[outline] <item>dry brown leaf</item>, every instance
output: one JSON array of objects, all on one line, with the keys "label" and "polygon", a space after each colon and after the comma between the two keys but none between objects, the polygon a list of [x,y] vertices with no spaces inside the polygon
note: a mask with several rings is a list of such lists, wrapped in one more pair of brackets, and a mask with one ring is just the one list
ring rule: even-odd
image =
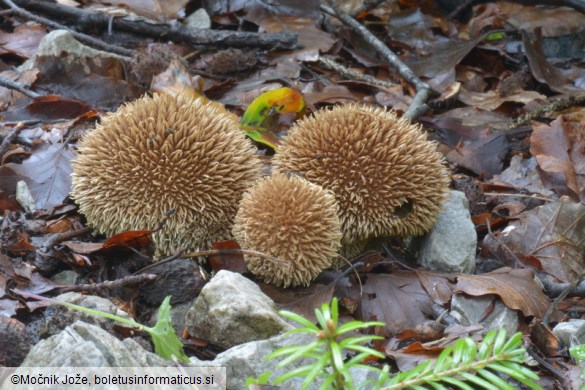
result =
[{"label": "dry brown leaf", "polygon": [[[356,314],[364,321],[380,321],[385,322],[385,334],[381,334],[387,337],[406,329],[412,329],[426,320],[422,310],[430,309],[432,303],[414,273],[404,274],[397,275],[369,274],[364,276],[363,294]],[[428,306],[423,305],[420,300],[427,300]]]},{"label": "dry brown leaf", "polygon": [[536,100],[545,100],[546,96],[534,91],[528,91],[521,89],[517,90],[510,95],[502,96],[496,91],[492,91],[478,92],[468,91],[464,88],[462,88],[458,97],[461,102],[471,106],[486,110],[494,110],[504,103],[508,102],[521,103],[526,104]]},{"label": "dry brown leaf", "polygon": [[[569,128],[561,115],[549,125],[535,125],[530,139],[531,143],[530,151],[537,161],[540,168],[540,177],[546,187],[560,195],[567,195],[576,200],[585,198],[583,186],[585,179],[585,172],[584,168],[585,160],[582,149],[585,143],[581,134],[583,126]],[[577,176],[573,159],[578,165],[581,175]]]},{"label": "dry brown leaf", "polygon": [[534,316],[538,318],[543,317],[550,303],[550,301],[535,281],[535,276],[534,271],[527,269],[513,269],[506,267],[492,272],[479,275],[459,275],[455,292],[463,292],[469,295],[476,296],[481,296],[490,294],[494,294],[500,297],[506,306],[515,310],[519,310],[526,316]]},{"label": "dry brown leaf", "polygon": [[583,271],[583,254],[585,250],[585,207],[582,203],[562,202],[555,202],[546,204],[526,212],[520,220],[514,222],[499,235],[499,239],[512,251],[526,256],[534,256],[541,262],[544,271],[564,282],[571,281]]},{"label": "dry brown leaf", "polygon": [[9,163],[4,166],[11,169],[17,174],[28,178],[27,182],[29,190],[35,200],[37,209],[50,209],[61,204],[68,195],[71,189],[71,180],[70,176],[72,172],[70,163],[74,156],[70,147],[66,144],[43,144],[34,150],[32,155],[21,164]]}]

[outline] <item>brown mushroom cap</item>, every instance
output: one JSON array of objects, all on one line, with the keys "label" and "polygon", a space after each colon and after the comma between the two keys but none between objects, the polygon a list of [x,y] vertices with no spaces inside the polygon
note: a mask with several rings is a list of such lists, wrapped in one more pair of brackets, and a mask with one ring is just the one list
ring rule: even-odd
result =
[{"label": "brown mushroom cap", "polygon": [[235,220],[233,234],[243,248],[259,251],[285,261],[279,262],[264,258],[246,255],[246,263],[249,270],[264,281],[282,287],[308,285],[320,272],[329,267],[337,256],[341,245],[341,229],[334,196],[326,190],[299,177],[275,173],[273,176],[260,180],[243,198]]},{"label": "brown mushroom cap", "polygon": [[436,144],[427,140],[420,126],[398,117],[395,112],[379,108],[355,104],[345,104],[326,110],[321,110],[295,124],[274,157],[273,163],[277,170],[284,172],[294,172],[334,193],[338,203],[344,243],[350,243],[373,237],[419,235],[431,229],[448,195],[449,174],[443,163],[443,156],[436,151]]},{"label": "brown mushroom cap", "polygon": [[144,97],[120,107],[118,111],[106,115],[93,131],[87,133],[78,145],[79,154],[72,165],[72,195],[90,224],[100,232],[109,235],[128,230],[154,229],[169,209],[176,209],[175,214],[168,220],[164,229],[153,234],[159,255],[171,254],[179,248],[191,250],[207,249],[213,241],[229,238],[232,222],[243,194],[260,176],[262,167],[251,144],[240,131],[237,118],[218,105],[200,99],[156,93],[153,97]]}]

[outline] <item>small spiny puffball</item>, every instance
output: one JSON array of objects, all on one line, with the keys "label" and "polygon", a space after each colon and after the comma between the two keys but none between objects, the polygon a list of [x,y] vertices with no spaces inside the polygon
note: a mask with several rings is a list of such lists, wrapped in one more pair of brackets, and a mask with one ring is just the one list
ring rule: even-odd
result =
[{"label": "small spiny puffball", "polygon": [[89,225],[109,236],[128,230],[142,230],[155,229],[169,209],[175,209],[175,214],[169,218],[163,230],[153,233],[158,255],[169,255],[181,248],[188,250],[209,249],[211,242],[229,238],[234,216],[243,194],[261,175],[261,164],[252,145],[241,132],[237,118],[216,103],[181,95],[156,94],[152,97],[146,96],[120,107],[116,112],[105,115],[96,129],[88,132],[78,144],[78,154],[72,165],[72,198],[79,204],[80,212],[86,216]]},{"label": "small spiny puffball", "polygon": [[234,236],[242,248],[258,251],[282,260],[278,261],[256,256],[244,255],[249,270],[263,281],[280,287],[297,286],[307,286],[321,272],[330,266],[339,253],[341,242],[341,230],[334,196],[324,189],[297,176],[274,173],[271,177],[263,178],[249,191],[245,193],[236,216],[233,231]]},{"label": "small spiny puffball", "polygon": [[352,103],[321,110],[293,125],[273,160],[273,164],[279,172],[295,173],[333,193],[338,203],[344,245],[375,237],[420,235],[431,229],[448,195],[450,179],[441,154],[437,152],[435,142],[428,141],[420,126],[398,117],[394,111]]}]

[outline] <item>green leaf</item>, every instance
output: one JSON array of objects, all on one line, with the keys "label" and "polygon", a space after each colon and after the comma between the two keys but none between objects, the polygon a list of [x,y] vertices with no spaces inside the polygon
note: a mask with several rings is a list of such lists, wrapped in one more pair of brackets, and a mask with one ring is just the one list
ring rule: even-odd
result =
[{"label": "green leaf", "polygon": [[365,335],[365,336],[358,337],[352,338],[354,337],[349,337],[343,340],[340,344],[343,347],[351,345],[360,344],[374,340],[381,340],[384,338],[380,336],[369,335]]},{"label": "green leaf", "polygon": [[324,354],[318,361],[314,363],[314,366],[312,370],[308,372],[307,376],[303,382],[303,388],[305,388],[313,382],[314,382],[317,377],[321,373],[327,373],[326,368],[331,362],[330,356]]},{"label": "green leaf", "polygon": [[321,330],[325,330],[328,334],[327,329],[328,329],[327,324],[327,319],[331,317],[329,315],[325,316],[325,314],[329,314],[329,311],[326,312],[328,313],[324,313],[324,311],[316,309],[315,312],[315,316],[318,322],[321,329]]},{"label": "green leaf", "polygon": [[504,380],[500,377],[489,370],[487,369],[481,369],[476,372],[483,377],[491,383],[497,386],[496,388],[500,389],[509,390],[515,390],[514,387],[510,385]]},{"label": "green leaf", "polygon": [[254,140],[270,147],[276,149],[279,143],[279,139],[271,129],[274,118],[283,113],[302,113],[305,107],[305,103],[301,94],[290,88],[285,87],[266,92],[257,97],[248,107],[241,119],[240,126],[243,132],[248,136]]},{"label": "green leaf", "polygon": [[319,328],[317,326],[307,319],[295,313],[288,311],[283,310],[278,313],[282,316],[293,321],[302,325],[309,329],[317,331],[319,331]]},{"label": "green leaf", "polygon": [[[457,343],[454,350],[452,347],[448,347],[443,350],[440,354],[435,363],[433,371],[436,374],[445,371],[448,367],[453,365],[451,357],[451,353],[453,350],[457,351]],[[454,355],[457,353],[455,351]]]},{"label": "green leaf", "polygon": [[338,323],[338,301],[336,297],[334,297],[331,302],[331,318],[330,318],[333,322],[335,327],[337,327]]},{"label": "green leaf", "polygon": [[[464,338],[466,347],[461,357],[461,363],[466,365],[472,363],[477,355],[478,351],[477,344],[470,338]],[[458,364],[460,362],[454,362],[454,364]]]},{"label": "green leaf", "polygon": [[255,384],[258,385],[265,385],[269,384],[269,381],[271,374],[269,371],[265,371],[256,378],[254,378],[250,377],[246,379],[245,384],[246,389],[249,389],[250,386]]},{"label": "green leaf", "polygon": [[489,364],[489,368],[496,371],[503,373],[532,388],[535,388],[532,386],[537,386],[538,389],[540,386],[531,381],[528,377],[526,377],[522,371],[515,369],[505,365],[500,362],[494,362]]},{"label": "green leaf", "polygon": [[484,337],[481,343],[479,350],[479,360],[485,360],[491,352],[492,348],[492,343],[496,336],[496,332],[497,331],[493,330],[487,333]]},{"label": "green leaf", "polygon": [[465,372],[461,373],[460,372],[460,376],[466,379],[466,380],[475,384],[489,390],[498,390],[498,388],[489,382],[482,378],[476,375]]},{"label": "green leaf", "polygon": [[[337,331],[338,334],[342,334],[345,333],[359,329],[371,327],[376,326],[382,326],[386,325],[382,322],[366,322],[352,321],[347,323],[340,326]],[[381,338],[383,337],[375,336]]]},{"label": "green leaf", "polygon": [[535,372],[519,363],[508,361],[501,361],[498,363],[515,371],[520,373],[527,378],[529,378],[535,380],[540,380],[539,375],[535,373]]},{"label": "green leaf", "polygon": [[159,308],[157,322],[153,328],[145,328],[152,338],[156,354],[162,357],[170,360],[174,355],[179,362],[187,363],[191,361],[184,351],[182,343],[177,336],[172,326],[171,314],[170,313],[171,307],[170,302],[171,296],[167,296],[164,300]]},{"label": "green leaf", "polygon": [[503,327],[497,334],[494,343],[493,351],[494,355],[498,355],[502,352],[503,348],[506,344],[506,339],[507,333],[506,331]]},{"label": "green leaf", "polygon": [[507,341],[503,349],[506,351],[509,351],[514,350],[522,346],[522,334],[521,332],[517,332]]},{"label": "green leaf", "polygon": [[313,342],[304,346],[298,347],[298,349],[290,354],[289,356],[281,361],[276,365],[279,367],[283,367],[298,359],[302,357],[306,357],[308,352],[319,346],[320,342],[321,341],[317,340]]},{"label": "green leaf", "polygon": [[332,358],[333,366],[337,371],[342,371],[344,366],[342,350],[341,349],[337,343],[333,341],[332,340],[329,344],[329,348],[330,348],[332,354]]},{"label": "green leaf", "polygon": [[385,354],[365,346],[359,345],[353,345],[346,347],[346,348],[350,350],[354,350],[359,352],[366,353],[371,357],[377,357],[381,359],[383,359],[386,357]]},{"label": "green leaf", "polygon": [[456,378],[452,377],[442,377],[441,379],[442,381],[450,384],[464,390],[475,390],[470,386],[464,382]]}]

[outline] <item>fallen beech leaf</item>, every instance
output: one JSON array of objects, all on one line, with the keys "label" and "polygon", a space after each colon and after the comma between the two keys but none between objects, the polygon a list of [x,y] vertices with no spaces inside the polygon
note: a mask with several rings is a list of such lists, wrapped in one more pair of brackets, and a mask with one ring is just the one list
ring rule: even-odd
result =
[{"label": "fallen beech leaf", "polygon": [[174,58],[171,61],[167,69],[163,72],[153,77],[150,88],[152,92],[164,92],[173,95],[177,95],[181,94],[196,98],[201,97],[205,98],[201,91],[203,87],[196,78],[192,76],[186,66],[178,59]]},{"label": "fallen beech leaf", "polygon": [[532,342],[535,343],[536,347],[546,356],[554,357],[558,356],[562,356],[561,348],[561,343],[557,336],[553,333],[551,329],[540,321],[535,320],[530,324],[531,329],[530,334]]},{"label": "fallen beech leaf", "polygon": [[37,209],[48,209],[60,205],[68,195],[71,189],[71,170],[70,163],[74,155],[68,145],[64,144],[43,144],[34,150],[32,155],[21,164],[9,163],[4,166],[11,169],[17,174],[24,176],[32,195],[35,200]]},{"label": "fallen beech leaf", "polygon": [[[363,294],[357,311],[356,313],[361,321],[380,321],[385,322],[385,331],[381,335],[387,337],[400,331],[406,329],[411,329],[426,320],[421,308],[422,305],[415,298],[414,294],[405,292],[402,288],[396,287],[402,284],[396,283],[396,277],[392,279],[392,275],[372,274],[362,276],[365,281],[363,288]],[[414,273],[411,273],[413,278],[418,284],[418,279]],[[420,294],[426,296],[426,294],[420,286]]]},{"label": "fallen beech leaf", "polygon": [[305,317],[312,321],[316,321],[315,312],[315,308],[320,308],[323,303],[329,303],[333,297],[333,293],[335,286],[333,282],[326,285],[319,283],[312,283],[309,287],[291,288],[283,289],[268,284],[258,283],[259,286],[263,293],[270,297],[276,304],[280,310],[286,310],[294,312]]},{"label": "fallen beech leaf", "polygon": [[[220,270],[227,270],[242,274],[248,272],[242,253],[231,253],[227,252],[208,256],[208,262],[211,266],[213,271],[217,272]],[[234,240],[225,240],[227,241],[214,242],[212,245],[212,250],[234,250],[241,249],[240,245]]]},{"label": "fallen beech leaf", "polygon": [[277,115],[281,114],[292,113],[300,114],[305,109],[305,103],[301,94],[288,87],[284,87],[275,90],[266,92],[257,97],[250,105],[243,115],[240,125],[244,133],[255,141],[276,149],[279,142],[278,138],[274,133],[272,128],[272,123]]},{"label": "fallen beech leaf", "polygon": [[48,120],[73,119],[85,114],[91,111],[90,107],[85,103],[78,100],[56,95],[47,95],[34,98],[33,101],[23,108],[7,112],[3,114],[4,119],[8,121],[21,121],[34,119],[43,121]]},{"label": "fallen beech leaf", "polygon": [[563,75],[560,70],[549,63],[546,58],[542,46],[542,41],[543,43],[541,28],[537,28],[534,32],[536,36],[534,41],[531,40],[526,32],[522,30],[522,40],[525,48],[526,54],[531,71],[535,79],[542,83],[546,84],[552,89],[558,92],[565,93],[575,92],[578,93],[583,91],[568,84],[567,80]]},{"label": "fallen beech leaf", "polygon": [[480,296],[492,294],[499,296],[507,307],[515,310],[519,310],[526,316],[534,316],[538,318],[543,317],[550,303],[549,299],[543,292],[534,280],[535,276],[534,271],[527,269],[513,269],[506,267],[492,272],[479,275],[467,275],[459,274],[455,292],[463,292],[472,296]]},{"label": "fallen beech leaf", "polygon": [[128,231],[117,234],[112,236],[103,244],[102,249],[104,250],[116,248],[133,248],[137,250],[144,248],[149,245],[152,241],[151,235],[153,231],[151,230],[143,230],[139,231]]},{"label": "fallen beech leaf", "polygon": [[583,261],[582,254],[585,249],[583,244],[585,240],[585,207],[582,203],[562,202],[553,202],[533,209],[524,213],[521,219],[510,224],[508,228],[498,235],[499,239],[512,251],[527,257],[534,256],[540,261],[543,270],[563,282],[572,281],[583,271]]},{"label": "fallen beech leaf", "polygon": [[585,199],[582,189],[585,182],[585,171],[582,167],[585,163],[585,158],[582,151],[585,146],[585,142],[582,139],[583,125],[572,126],[560,116],[549,124],[535,125],[530,139],[531,143],[530,151],[535,158],[539,166],[540,177],[546,188],[554,191],[560,195],[569,195],[573,200]]}]

